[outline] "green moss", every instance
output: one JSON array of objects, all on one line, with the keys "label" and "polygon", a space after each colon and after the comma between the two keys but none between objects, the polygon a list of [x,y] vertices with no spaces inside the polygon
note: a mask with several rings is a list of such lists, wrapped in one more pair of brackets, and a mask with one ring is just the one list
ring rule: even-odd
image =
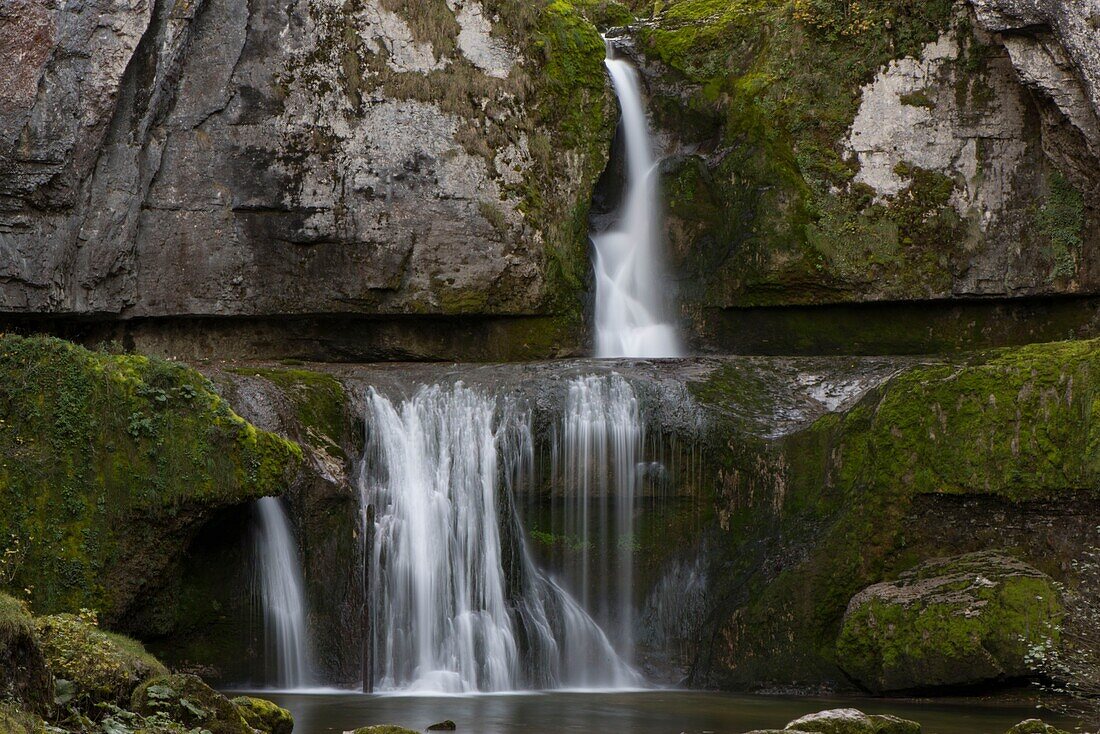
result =
[{"label": "green moss", "polygon": [[268,700],[247,696],[243,696],[232,699],[232,703],[236,706],[247,723],[254,729],[267,734],[291,734],[294,724],[293,718],[289,711]]},{"label": "green moss", "polygon": [[229,370],[235,374],[260,377],[278,386],[293,403],[295,410],[295,416],[299,424],[296,437],[301,441],[316,450],[322,451],[342,461],[347,460],[344,444],[352,428],[352,418],[348,411],[348,400],[343,385],[331,375],[319,372],[296,369],[241,368]]},{"label": "green moss", "polygon": [[[302,457],[300,447],[257,429],[233,413],[201,375],[181,365],[135,355],[112,355],[91,352],[61,340],[0,335],[0,538],[17,538],[28,547],[24,564],[9,581],[10,589],[29,589],[33,606],[41,612],[95,607],[109,617],[130,602],[141,574],[155,571],[173,552],[157,531],[188,520],[205,508],[223,506],[281,492],[295,474]],[[132,574],[123,568],[143,569]]]},{"label": "green moss", "polygon": [[1081,257],[1086,221],[1083,197],[1060,172],[1054,172],[1048,179],[1049,193],[1036,215],[1036,227],[1047,241],[1046,252],[1053,263],[1052,278],[1070,278],[1076,275]]},{"label": "green moss", "polygon": [[871,690],[877,692],[978,683],[1003,677],[1022,677],[1028,673],[1027,654],[1030,646],[1041,642],[1050,632],[1056,634],[1064,612],[1052,579],[1026,566],[996,554],[978,553],[944,561],[931,562],[903,575],[896,583],[871,588],[848,608],[837,644],[837,657],[844,670]]}]

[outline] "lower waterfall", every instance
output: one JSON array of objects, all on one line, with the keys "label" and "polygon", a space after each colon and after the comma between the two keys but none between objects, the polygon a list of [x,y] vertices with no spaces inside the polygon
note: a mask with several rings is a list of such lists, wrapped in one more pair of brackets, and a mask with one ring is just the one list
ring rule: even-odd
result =
[{"label": "lower waterfall", "polygon": [[639,486],[644,434],[637,398],[629,382],[617,375],[606,377],[587,376],[570,381],[560,427],[554,436],[552,491],[564,508],[553,529],[579,549],[565,570],[584,606],[610,636],[623,658],[632,662],[634,645],[633,591],[634,525]]},{"label": "lower waterfall", "polygon": [[289,520],[279,498],[265,497],[256,502],[257,520],[255,535],[254,573],[256,593],[263,612],[265,660],[275,660],[273,684],[280,688],[297,688],[312,685],[313,680],[305,597],[296,544]]},{"label": "lower waterfall", "polygon": [[573,597],[534,566],[513,501],[515,492],[535,479],[535,451],[531,415],[514,400],[487,396],[460,383],[452,387],[425,387],[398,404],[372,389],[367,399],[367,447],[359,479],[369,542],[368,576],[370,671],[377,689],[458,692],[575,687],[622,687],[639,685],[641,678],[625,663],[601,628]]}]

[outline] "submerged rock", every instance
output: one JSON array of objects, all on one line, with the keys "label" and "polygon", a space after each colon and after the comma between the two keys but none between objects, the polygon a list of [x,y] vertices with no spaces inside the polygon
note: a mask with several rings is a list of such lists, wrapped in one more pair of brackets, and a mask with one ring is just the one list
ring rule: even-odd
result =
[{"label": "submerged rock", "polygon": [[41,646],[36,636],[32,617],[24,605],[10,596],[0,594],[0,692],[7,698],[32,711],[44,714],[53,702],[53,678]]},{"label": "submerged rock", "polygon": [[414,730],[395,725],[373,725],[356,729],[351,732],[345,732],[345,734],[420,734]]},{"label": "submerged rock", "polygon": [[427,727],[427,731],[454,731],[458,728],[453,720],[446,720],[431,725]]},{"label": "submerged rock", "polygon": [[289,711],[268,700],[249,696],[240,696],[231,700],[248,724],[254,729],[267,734],[291,734],[294,724],[294,719]]},{"label": "submerged rock", "polygon": [[804,716],[789,723],[785,730],[789,732],[811,732],[819,734],[920,734],[921,726],[915,722],[888,715],[868,715],[857,709],[846,708],[822,711]]},{"label": "submerged rock", "polygon": [[143,648],[141,643],[123,636],[100,630],[90,618],[67,614],[61,614],[35,619],[35,629],[50,668],[55,676],[72,684],[73,703],[89,710],[101,703],[125,704],[137,686],[152,677],[167,674],[167,669]]},{"label": "submerged rock", "polygon": [[1063,611],[1052,579],[1027,564],[996,552],[984,552],[927,562],[902,575],[897,581],[875,584],[856,595],[849,604],[837,644],[837,663],[860,684],[874,692],[900,691],[987,683],[1026,676],[1030,671],[1025,657],[1029,644],[1056,631]]},{"label": "submerged rock", "polygon": [[223,695],[206,685],[201,679],[193,675],[175,674],[161,676],[147,681],[135,690],[131,699],[130,709],[144,717],[159,713],[188,727],[199,727],[213,734],[255,734],[240,708]]},{"label": "submerged rock", "polygon": [[1009,729],[1005,734],[1069,734],[1064,731],[1046,723],[1039,719],[1028,719],[1017,724]]}]

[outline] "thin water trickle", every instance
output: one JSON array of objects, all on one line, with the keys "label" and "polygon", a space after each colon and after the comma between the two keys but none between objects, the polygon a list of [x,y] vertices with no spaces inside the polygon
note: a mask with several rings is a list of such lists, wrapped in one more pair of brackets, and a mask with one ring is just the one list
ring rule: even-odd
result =
[{"label": "thin water trickle", "polygon": [[264,635],[267,660],[274,660],[275,679],[269,682],[282,689],[304,688],[314,685],[307,620],[307,608],[302,577],[295,540],[288,517],[279,498],[266,497],[256,501],[257,525],[255,535],[255,578],[264,620]]},{"label": "thin water trickle", "polygon": [[638,75],[628,61],[614,57],[613,47],[609,42],[606,63],[621,110],[626,152],[627,183],[625,196],[614,225],[607,231],[593,236],[596,295],[595,320],[597,357],[673,358],[682,355],[678,332],[667,318],[665,301],[669,285],[661,264],[662,220],[658,194],[659,169],[654,159]]},{"label": "thin water trickle", "polygon": [[367,404],[368,445],[361,477],[362,507],[373,508],[373,541],[369,557],[371,586],[369,646],[373,652],[373,682],[379,690],[462,692],[593,686],[620,687],[637,685],[641,680],[619,657],[601,629],[572,597],[534,567],[512,501],[516,489],[533,477],[534,445],[530,415],[511,400],[493,398],[460,385],[423,387],[412,398],[396,404],[372,389]]}]

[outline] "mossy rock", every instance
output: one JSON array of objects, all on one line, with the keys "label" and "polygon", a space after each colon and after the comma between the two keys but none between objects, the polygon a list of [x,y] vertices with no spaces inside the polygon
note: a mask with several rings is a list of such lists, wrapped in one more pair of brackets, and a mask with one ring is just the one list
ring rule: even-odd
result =
[{"label": "mossy rock", "polygon": [[150,717],[160,714],[187,727],[199,727],[213,734],[254,734],[253,728],[246,719],[241,709],[226,697],[208,686],[196,675],[176,674],[157,677],[146,681],[134,691],[130,703],[131,710],[143,716]]},{"label": "mossy rock", "polygon": [[372,725],[355,729],[351,734],[419,734],[419,732],[396,725]]},{"label": "mossy rock", "polygon": [[44,715],[53,703],[53,678],[44,653],[35,632],[33,619],[25,605],[18,600],[0,593],[0,695],[3,699],[16,702],[25,709]]},{"label": "mossy rock", "polygon": [[100,630],[90,618],[67,614],[39,617],[34,622],[36,632],[49,665],[55,677],[71,682],[75,689],[75,703],[83,708],[89,709],[100,703],[125,704],[136,687],[149,678],[167,673],[166,667],[145,651],[141,644],[123,636]]},{"label": "mossy rock", "polygon": [[248,724],[254,729],[267,734],[291,734],[294,724],[293,717],[289,711],[268,700],[247,696],[241,696],[231,700]]},{"label": "mossy rock", "polygon": [[46,734],[47,730],[44,721],[37,716],[15,707],[9,703],[2,703],[0,707],[0,734]]},{"label": "mossy rock", "polygon": [[10,574],[10,589],[31,588],[31,608],[46,614],[96,608],[109,626],[122,619],[138,595],[146,594],[183,555],[188,539],[219,510],[267,495],[281,494],[297,477],[303,460],[300,446],[256,428],[236,415],[202,375],[182,365],[137,355],[93,352],[60,339],[0,335],[0,478],[0,553],[7,543],[28,549],[21,563]]},{"label": "mossy rock", "polygon": [[920,734],[921,726],[915,722],[888,715],[868,715],[857,709],[847,708],[823,711],[804,716],[789,723],[785,729],[789,731],[822,734]]},{"label": "mossy rock", "polygon": [[1009,729],[1005,734],[1070,734],[1038,719],[1029,719],[1019,723]]},{"label": "mossy rock", "polygon": [[1019,560],[990,551],[923,563],[894,581],[874,585],[857,594],[849,604],[837,644],[837,660],[843,670],[868,689],[876,693],[984,684],[1024,677],[1031,673],[1027,660],[1028,647],[1057,632],[1063,609],[1051,578]]}]

